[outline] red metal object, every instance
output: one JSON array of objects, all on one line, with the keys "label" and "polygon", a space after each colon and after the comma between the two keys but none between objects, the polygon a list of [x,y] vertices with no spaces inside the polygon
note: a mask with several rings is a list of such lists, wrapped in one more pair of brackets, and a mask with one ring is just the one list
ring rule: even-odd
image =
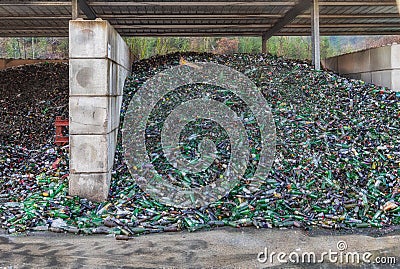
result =
[{"label": "red metal object", "polygon": [[55,123],[55,133],[56,131],[55,140],[55,144],[59,146],[65,145],[68,144],[69,140],[69,137],[63,135],[63,131],[65,127],[69,126],[69,120],[67,119],[62,119],[62,117],[60,116],[56,116]]}]

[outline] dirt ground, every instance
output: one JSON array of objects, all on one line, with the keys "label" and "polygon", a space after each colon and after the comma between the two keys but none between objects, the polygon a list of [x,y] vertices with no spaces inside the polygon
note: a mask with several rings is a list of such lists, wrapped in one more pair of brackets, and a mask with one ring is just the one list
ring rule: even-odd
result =
[{"label": "dirt ground", "polygon": [[[208,231],[153,234],[136,237],[127,241],[116,240],[113,236],[88,236],[48,233],[13,236],[0,234],[0,268],[263,268],[267,267],[274,268],[400,268],[400,231],[398,227],[384,230],[359,230],[343,232],[314,229],[310,231],[295,229],[288,230],[244,228],[240,229],[224,228]],[[311,264],[304,253],[314,253],[316,258]],[[360,263],[345,253],[357,253]],[[281,262],[278,261],[278,252],[286,253],[285,257],[281,256]],[[334,256],[321,256],[323,252],[330,252]],[[343,251],[339,251],[339,247],[346,247]],[[386,261],[385,265],[375,263]],[[265,261],[265,251],[269,259]],[[364,256],[368,252],[372,255]],[[305,256],[303,264],[301,258]],[[363,262],[364,257],[368,263]]]}]

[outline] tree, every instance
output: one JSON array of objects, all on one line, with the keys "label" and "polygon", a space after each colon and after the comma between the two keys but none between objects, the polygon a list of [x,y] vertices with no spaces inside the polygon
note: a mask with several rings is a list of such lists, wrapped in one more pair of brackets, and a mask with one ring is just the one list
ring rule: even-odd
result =
[{"label": "tree", "polygon": [[216,49],[213,50],[214,53],[223,54],[231,54],[237,52],[238,52],[239,45],[239,41],[238,38],[228,38],[224,37],[217,41],[217,45]]},{"label": "tree", "polygon": [[242,53],[259,53],[261,50],[261,38],[257,37],[239,37],[239,52]]},{"label": "tree", "polygon": [[[257,53],[261,52],[261,37],[238,37],[234,38],[198,37],[130,37],[125,39],[130,48],[135,59],[139,59],[148,58],[156,54],[165,54],[180,51],[208,52],[221,53],[232,53],[236,52],[245,53]],[[68,58],[68,38],[62,38],[46,37],[34,38],[30,37],[24,38],[0,38],[0,57],[7,58]],[[324,58],[363,49],[395,43],[400,43],[400,36],[362,36],[334,37],[321,37],[321,57]],[[274,36],[269,39],[267,43],[268,52],[274,55],[297,59],[311,59],[311,40],[309,36],[298,37]]]}]

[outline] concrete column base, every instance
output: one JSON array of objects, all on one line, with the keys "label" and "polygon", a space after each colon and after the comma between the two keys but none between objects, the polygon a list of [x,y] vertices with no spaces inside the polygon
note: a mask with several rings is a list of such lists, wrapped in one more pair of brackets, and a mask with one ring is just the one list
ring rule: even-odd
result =
[{"label": "concrete column base", "polygon": [[70,195],[77,195],[81,197],[87,198],[93,201],[101,202],[107,199],[111,180],[111,171],[103,173],[92,173],[86,174],[78,173],[70,175],[69,190]]}]

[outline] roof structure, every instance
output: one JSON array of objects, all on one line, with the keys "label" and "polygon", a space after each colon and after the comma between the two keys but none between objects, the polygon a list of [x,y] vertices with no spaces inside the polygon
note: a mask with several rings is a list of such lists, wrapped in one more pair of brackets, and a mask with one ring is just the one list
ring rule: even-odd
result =
[{"label": "roof structure", "polygon": [[[56,0],[49,1],[23,0],[1,0],[0,7],[0,36],[68,36],[68,21],[72,18],[74,1],[79,8],[78,16],[85,19],[101,18],[110,22],[122,36],[229,36],[244,35],[248,36],[297,35],[311,35],[311,21],[310,8],[313,0],[279,0],[230,1],[216,0],[190,1],[192,0],[176,1],[155,0],[141,1],[111,0],[107,1],[95,0],[74,0],[70,1]],[[400,17],[398,8],[395,0],[387,0],[375,1],[371,0],[359,1],[342,0],[342,1],[321,0],[319,4],[320,14],[320,35],[378,35],[400,34]]]}]

